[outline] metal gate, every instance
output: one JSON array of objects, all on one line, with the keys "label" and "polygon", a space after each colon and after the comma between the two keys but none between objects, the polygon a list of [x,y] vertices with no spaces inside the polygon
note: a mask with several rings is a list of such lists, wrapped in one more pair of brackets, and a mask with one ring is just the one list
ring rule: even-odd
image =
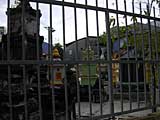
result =
[{"label": "metal gate", "polygon": [[[10,0],[8,0],[7,19],[7,34],[2,36],[1,48],[0,52],[1,56],[0,91],[0,119],[5,120],[62,120],[60,119],[72,120],[76,119],[80,120],[91,119],[95,120],[109,118],[113,118],[125,114],[148,110],[156,111],[160,103],[160,85],[159,52],[160,18],[157,17],[157,9],[151,5],[140,3],[137,4],[134,0],[130,1],[130,5],[128,6],[128,1],[124,0],[120,1],[114,0],[111,5],[108,0],[104,0],[101,7],[99,0],[94,0],[94,4],[90,4],[89,0],[80,1],[54,0],[22,0],[16,8],[10,8]],[[48,37],[47,52],[44,56],[43,45],[44,37],[39,35],[40,29],[40,17],[43,16],[38,8],[41,3],[48,5],[49,9],[49,18]],[[52,34],[54,31],[53,21],[57,19],[52,17],[54,9],[57,5],[61,8],[61,14],[62,28],[61,33],[62,39],[62,47],[53,47],[54,40]],[[72,9],[73,15],[73,23],[71,23],[74,29],[73,34],[74,38],[71,43],[66,43],[66,21],[65,16],[70,13],[65,11],[67,7]],[[83,11],[85,16],[81,26],[86,33],[84,38],[79,38],[79,34],[78,19],[79,9]],[[90,23],[95,20],[95,32],[94,36],[89,36],[92,31]],[[105,23],[105,32],[101,31],[101,18]],[[32,9],[28,2],[31,2],[36,5],[36,9]],[[94,12],[94,20],[90,16],[89,11]],[[85,20],[85,26],[83,23]]]}]

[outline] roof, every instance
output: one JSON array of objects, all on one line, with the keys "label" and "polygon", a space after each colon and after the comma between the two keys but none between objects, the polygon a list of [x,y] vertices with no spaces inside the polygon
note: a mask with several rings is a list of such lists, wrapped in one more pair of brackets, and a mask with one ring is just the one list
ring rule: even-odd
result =
[{"label": "roof", "polygon": [[[76,40],[78,41],[73,41],[65,45],[68,46],[69,46],[79,41],[86,39],[87,37],[83,37],[83,38]],[[98,37],[95,36],[88,36],[89,39],[90,38],[94,38],[94,39]]]}]

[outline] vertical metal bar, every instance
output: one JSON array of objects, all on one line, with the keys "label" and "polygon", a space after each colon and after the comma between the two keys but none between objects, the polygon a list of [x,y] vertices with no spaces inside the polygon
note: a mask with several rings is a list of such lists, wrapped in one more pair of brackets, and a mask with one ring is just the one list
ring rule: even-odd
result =
[{"label": "vertical metal bar", "polygon": [[[52,52],[52,43],[53,45],[52,38],[52,34],[53,30],[52,25],[52,4],[50,4],[50,28],[49,26],[50,30],[50,38],[49,43],[50,41],[49,45],[50,43],[50,57],[51,63],[53,59]],[[52,95],[52,100],[51,98],[52,102],[53,116],[53,120],[56,120],[56,116],[55,103],[55,97],[54,84],[52,84],[52,93],[51,91]],[[53,72],[54,73],[53,67],[51,67],[50,71],[51,69],[51,74],[50,72],[51,76],[51,82],[53,80],[54,81],[53,77],[54,78]]]},{"label": "vertical metal bar", "polygon": [[76,68],[76,72],[77,70],[76,74],[77,86],[77,95],[78,109],[78,120],[80,120],[81,114],[81,109],[80,96],[80,90],[79,77],[79,73],[80,75],[79,70],[79,65],[77,63]]},{"label": "vertical metal bar", "polygon": [[37,71],[38,75],[37,73],[38,79],[38,94],[39,108],[39,112],[40,120],[42,120],[42,108],[41,95],[41,85],[40,78],[41,80],[40,75],[40,65],[37,65]]},{"label": "vertical metal bar", "polygon": [[[119,74],[120,78],[119,76],[120,84],[120,94],[121,108],[121,112],[123,112],[123,95],[122,82],[122,74],[121,70],[122,72],[121,65],[119,65],[119,72],[120,76]],[[119,17],[118,13],[116,13],[117,25],[117,29],[118,33],[117,31],[118,37],[117,35],[119,42],[118,41],[119,46],[118,44],[119,48],[119,59],[121,57],[120,52],[120,36],[119,23]],[[118,0],[116,0],[116,9],[118,12]]]},{"label": "vertical metal bar", "polygon": [[[136,23],[135,23],[135,20],[134,20],[135,18],[133,18],[133,26],[134,26],[133,31],[134,31],[134,49],[135,49],[135,61],[137,61],[139,59],[137,58],[138,56],[137,55]],[[138,109],[140,107],[140,102],[139,102],[139,79],[138,76],[140,73],[138,73],[138,64],[137,63],[135,63],[136,64],[136,86],[137,86],[137,103],[138,103]],[[132,9],[133,11],[132,12],[133,12],[133,14],[135,14],[135,6],[134,6],[134,0],[132,0]],[[133,17],[135,17],[134,15]],[[139,64],[141,64],[139,63]],[[136,18],[137,19],[137,18]]]},{"label": "vertical metal bar", "polygon": [[[159,59],[159,50],[157,45],[159,45],[159,44],[158,40],[159,42],[158,38],[157,33],[158,35],[157,31],[158,33],[157,28],[157,24],[155,23],[158,23],[154,20],[155,27],[155,31],[156,39],[155,38],[156,42],[155,40],[156,44],[156,60],[158,61]],[[160,99],[160,69],[159,65],[160,67],[159,61],[157,64],[157,68],[158,74],[157,72],[158,75],[157,76],[158,82],[157,80],[158,86],[158,97],[157,95],[159,101]],[[154,9],[154,17],[156,17],[155,8]],[[159,103],[156,104],[160,104],[160,100]],[[159,10],[160,10],[160,9],[159,8]]]},{"label": "vertical metal bar", "polygon": [[[36,51],[37,57],[37,62],[40,58],[39,53],[39,23],[40,25],[39,20],[39,15],[40,17],[39,13],[40,15],[39,8],[39,4],[40,3],[36,2],[36,49],[37,47]],[[39,0],[37,0],[37,1],[38,1]]]},{"label": "vertical metal bar", "polygon": [[[25,60],[26,59],[25,52],[26,46],[25,42],[26,44],[25,30],[25,2],[27,1],[21,1],[22,3],[22,20],[21,24],[22,22],[21,28],[22,26],[22,60]],[[23,65],[23,77],[24,91],[24,98],[25,112],[25,120],[28,120],[28,116],[27,101],[27,95],[26,84],[27,86],[26,79],[26,67],[27,66]]]},{"label": "vertical metal bar", "polygon": [[[40,3],[36,2],[36,29],[37,27],[36,31],[37,29],[36,34],[36,43],[37,51],[36,49],[37,55],[37,61],[41,60],[40,59],[40,55],[39,57],[40,54],[39,47],[40,46],[39,39],[40,41],[39,36],[39,25],[40,25],[39,21],[40,13],[39,8],[39,4]],[[37,67],[37,71],[38,75],[37,73],[38,81],[38,99],[39,103],[38,101],[39,105],[39,112],[40,120],[42,120],[42,109],[41,94],[41,89],[40,74],[40,66],[38,63]]]},{"label": "vertical metal bar", "polygon": [[[148,37],[149,51],[149,59],[151,62],[152,58],[152,48],[151,44],[152,46],[151,41],[151,29],[150,16],[148,16],[148,27],[149,31],[147,32],[149,32]],[[149,6],[147,4],[147,11],[149,14]]]},{"label": "vertical metal bar", "polygon": [[[50,19],[50,24],[47,29],[48,29],[48,44],[49,42],[48,53],[49,60],[51,63],[52,57],[51,59],[52,55],[52,44],[51,43],[52,31],[51,22],[52,24],[51,18],[52,20],[51,15],[52,10],[51,12],[52,8],[52,6],[51,8],[52,4],[49,4],[49,9],[50,17],[49,21]],[[51,68],[50,71],[51,73]]]},{"label": "vertical metal bar", "polygon": [[[140,108],[140,104],[139,91],[140,93],[139,88],[139,83],[141,85],[139,81],[139,79],[138,75],[142,73],[139,73],[138,70],[138,64],[136,63],[135,62],[136,66],[136,80],[137,92],[137,96],[136,94],[137,98],[137,104],[138,108]],[[137,58],[137,54],[135,59],[137,62],[138,59]],[[142,63],[139,63],[140,68],[142,66],[140,64]],[[136,41],[135,40],[135,42],[136,42]]]},{"label": "vertical metal bar", "polygon": [[[81,109],[80,96],[80,92],[79,77],[79,64],[77,64],[76,67],[76,74],[77,88],[77,94],[78,108],[78,120],[80,119],[81,113]],[[78,35],[77,28],[77,13],[76,4],[76,0],[74,0],[74,4],[75,4],[74,8],[74,12],[75,26],[75,34],[76,48],[75,47],[76,55],[76,59],[78,62],[78,51],[79,45],[78,47],[78,42],[77,33]]]},{"label": "vertical metal bar", "polygon": [[[91,71],[91,64],[88,64],[88,72],[89,70],[88,74],[89,86],[89,96],[90,110],[90,119],[92,120],[93,116],[92,115],[92,100],[91,96],[92,98],[91,93],[91,77],[90,79]],[[89,53],[88,54],[88,59],[89,57]],[[89,52],[89,48],[88,51]],[[88,38],[88,37],[87,36],[87,38]]]},{"label": "vertical metal bar", "polygon": [[[8,11],[7,20],[7,59],[9,62],[10,58],[10,31],[11,33],[10,26],[10,0],[8,0],[7,11]],[[9,107],[10,111],[10,120],[13,120],[13,114],[12,101],[12,97],[11,82],[11,67],[12,66],[8,65],[8,85],[9,99],[9,103],[10,109]]]},{"label": "vertical metal bar", "polygon": [[[98,68],[99,80],[99,89],[100,103],[100,115],[103,115],[103,111],[102,100],[102,91],[103,93],[102,86],[102,78],[100,64],[98,64]],[[98,10],[96,10],[96,19],[97,33],[97,47],[98,55],[98,59],[100,59],[99,47],[100,48],[99,44],[98,40],[99,42],[98,38],[99,40],[99,15],[98,17],[99,13],[98,15]],[[98,7],[98,0],[96,0],[96,7]],[[104,99],[104,96],[103,97]]]},{"label": "vertical metal bar", "polygon": [[[76,73],[77,87],[77,95],[78,109],[78,120],[80,120],[81,114],[81,109],[80,96],[80,90],[79,77],[79,73],[80,75],[79,70],[79,64],[77,64],[76,67]],[[76,111],[75,110],[75,112],[76,112]]]},{"label": "vertical metal bar", "polygon": [[77,13],[76,4],[76,0],[74,0],[74,5],[75,3],[74,10],[74,15],[75,25],[74,23],[75,29],[75,36],[76,46],[75,51],[76,49],[76,60],[78,60],[78,43],[77,39],[78,41],[77,34],[78,34],[77,29]]},{"label": "vertical metal bar", "polygon": [[[129,87],[129,98],[130,110],[132,110],[132,103],[131,94],[132,94],[131,91],[132,93],[131,88],[131,78],[130,73],[131,75],[130,68],[130,63],[126,63],[128,64],[128,79],[129,85],[128,83]],[[128,28],[127,15],[125,15],[125,21],[126,31],[127,45],[127,53],[128,57],[127,55],[127,60],[129,60],[130,55],[129,54],[130,50],[129,52],[129,46],[128,33]],[[124,0],[125,13],[126,12],[127,12],[126,6],[127,8],[126,4],[126,0]],[[131,64],[132,64],[132,63],[131,62]]]},{"label": "vertical metal bar", "polygon": [[25,44],[26,40],[25,35],[25,1],[22,1],[22,26],[21,24],[22,30],[22,60],[25,60],[26,59],[25,54],[25,49],[26,45]]},{"label": "vertical metal bar", "polygon": [[[91,96],[91,85],[90,72],[90,67],[91,67],[89,63],[88,65],[88,74],[89,88],[88,86],[89,92],[89,99],[90,113],[90,119],[92,119],[92,109]],[[86,38],[87,36],[86,41],[87,45],[86,43],[87,47],[88,54],[87,52],[88,56],[87,55],[88,59],[86,60],[89,60],[89,37],[88,39],[89,35],[88,24],[88,12],[87,8],[85,8],[86,22]],[[85,0],[85,4],[87,7],[87,0]]]},{"label": "vertical metal bar", "polygon": [[[156,106],[155,108],[156,102],[156,93],[155,78],[155,72],[154,63],[152,63],[150,68],[151,72],[151,84],[152,88],[151,86],[152,90],[151,89],[152,97],[152,105],[153,109],[152,107],[152,112],[156,112]],[[152,38],[151,27],[150,18],[150,14],[149,14],[148,19],[149,34],[149,61],[153,62],[152,61],[153,56],[153,52],[152,49],[153,51],[152,46]],[[149,13],[149,6],[147,4],[147,12]]]},{"label": "vertical metal bar", "polygon": [[[140,25],[141,23],[140,30],[141,34],[142,48],[142,52],[143,62],[145,59],[145,52],[144,47],[145,49],[144,42],[144,35],[143,24],[142,17],[140,17]],[[146,79],[146,70],[145,65],[146,65],[144,61],[143,64],[143,68],[144,82],[144,94],[145,104],[146,107],[147,103],[147,91],[146,84],[147,86]],[[140,11],[140,15],[142,15],[142,9],[141,2],[139,3]]]},{"label": "vertical metal bar", "polygon": [[[152,48],[151,45],[151,29],[149,15],[147,21],[148,19],[148,30],[149,28],[148,33],[148,43],[149,57],[149,61],[151,61]],[[148,64],[150,68],[147,68],[151,70],[148,72],[151,72],[150,78],[151,76],[150,80],[151,78],[151,83],[149,81],[149,84],[151,84],[150,94],[150,99],[152,103],[153,98],[152,100],[153,96],[153,88],[152,90],[153,85],[152,82],[153,84],[152,79],[152,68],[150,63],[148,61],[147,65]],[[149,14],[149,8],[147,4],[147,11]],[[153,109],[152,108],[152,110],[153,110]]]},{"label": "vertical metal bar", "polygon": [[105,11],[106,19],[106,26],[107,36],[108,34],[107,39],[107,47],[106,45],[107,49],[107,60],[109,61],[108,68],[108,74],[109,88],[109,97],[110,111],[111,116],[114,117],[114,104],[113,93],[112,78],[112,51],[111,47],[112,49],[112,44],[110,32],[109,19],[108,3],[108,0],[106,0],[106,13]]},{"label": "vertical metal bar", "polygon": [[10,0],[8,0],[8,7],[7,5],[8,9],[7,7],[8,14],[7,19],[7,59],[10,60],[10,36],[11,38],[10,33],[11,31],[10,26],[11,28],[10,23]]},{"label": "vertical metal bar", "polygon": [[[50,47],[51,49],[50,41],[51,37],[50,39],[51,33],[51,28],[49,27],[47,27],[48,31],[48,44],[49,42],[48,51],[48,60],[51,60],[50,56],[51,58],[51,54]],[[50,72],[50,67],[49,70]]]},{"label": "vertical metal bar", "polygon": [[[65,92],[65,100],[66,106],[65,104],[66,109],[65,107],[66,116],[66,120],[70,119],[68,113],[69,109],[68,104],[68,97],[67,88],[68,90],[67,85],[66,72],[66,64],[64,67],[65,71],[64,78]],[[65,38],[66,40],[65,35],[65,13],[64,0],[62,0],[63,5],[62,6],[62,12],[63,26],[63,41],[64,51],[63,55],[64,54],[63,56],[65,56],[65,48],[66,50],[65,42]],[[69,112],[69,114],[70,114],[70,113]]]},{"label": "vertical metal bar", "polygon": [[158,97],[157,95],[159,102],[158,104],[160,104],[160,64],[158,62]]},{"label": "vertical metal bar", "polygon": [[[156,60],[158,60],[158,56],[159,58],[158,53],[158,42],[157,29],[157,23],[155,19],[154,21],[154,28],[155,32],[154,30],[155,34],[155,46],[156,54],[155,52],[156,58]],[[155,7],[153,7],[154,17],[155,18],[156,18]]]},{"label": "vertical metal bar", "polygon": [[25,120],[28,120],[28,115],[27,102],[27,96],[26,83],[27,85],[26,80],[26,67],[27,66],[23,65],[23,77],[24,91],[24,98],[25,112]]},{"label": "vertical metal bar", "polygon": [[[158,35],[157,30],[157,23],[155,19],[154,21],[154,28],[155,32],[154,30],[155,34],[155,60],[158,61],[158,56],[159,58],[158,53],[158,38],[157,33]],[[155,82],[154,85],[155,83],[155,88],[157,88],[157,82],[158,84],[159,79],[158,76],[159,74],[158,65],[159,67],[158,63],[155,63],[155,68],[156,66],[155,70],[156,68],[155,73],[155,78],[156,76],[155,81]],[[156,96],[155,101],[155,104],[160,104],[156,102],[158,102],[156,99],[160,100],[159,99],[159,95],[158,97],[156,93],[157,92],[155,89],[155,98]],[[155,11],[155,7],[153,7],[153,10],[154,18],[156,18]],[[157,79],[158,81],[156,82]],[[157,77],[156,75],[157,73]]]},{"label": "vertical metal bar", "polygon": [[12,95],[11,82],[11,67],[12,66],[8,65],[8,85],[9,89],[8,87],[9,91],[9,99],[10,113],[10,120],[13,120],[13,114],[12,101]]}]

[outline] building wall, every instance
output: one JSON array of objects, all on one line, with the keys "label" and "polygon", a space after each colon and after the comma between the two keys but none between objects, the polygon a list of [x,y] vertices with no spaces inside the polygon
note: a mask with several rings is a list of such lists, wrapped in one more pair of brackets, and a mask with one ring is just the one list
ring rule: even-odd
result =
[{"label": "building wall", "polygon": [[[94,55],[97,55],[98,53],[97,38],[98,37],[95,37],[91,36],[93,37],[88,37],[88,39],[86,37],[81,39],[77,40],[77,44],[76,41],[74,41],[66,45],[66,47],[65,56],[64,56],[66,60],[75,60],[76,58],[76,43],[78,46],[78,53],[77,57],[78,59],[82,59],[82,50],[87,49],[87,45],[88,47],[89,45],[94,52]],[[87,41],[87,39],[88,40],[88,44]]]}]

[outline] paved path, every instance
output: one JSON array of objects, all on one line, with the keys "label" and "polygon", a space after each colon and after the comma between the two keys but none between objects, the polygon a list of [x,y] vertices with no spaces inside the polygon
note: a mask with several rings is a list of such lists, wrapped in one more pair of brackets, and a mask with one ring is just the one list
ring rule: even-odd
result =
[{"label": "paved path", "polygon": [[[89,102],[81,102],[80,105],[81,112],[81,116],[85,116],[84,117],[90,116],[90,106]],[[121,115],[120,117],[132,116],[136,116],[136,117],[140,116],[144,116],[152,112],[150,111],[152,110],[147,110],[140,112],[136,112],[125,115]],[[99,116],[100,114],[100,104],[98,103],[92,103],[92,115],[95,116]],[[104,114],[108,114],[110,113],[109,102],[105,102],[102,104],[103,108],[103,114],[106,115]],[[117,112],[121,112],[121,105],[120,101],[115,101],[114,103],[114,107],[115,113]],[[124,106],[124,111],[130,110],[130,103],[128,101],[124,101],[123,108]],[[132,109],[136,109],[138,108],[138,104],[135,102],[133,102],[132,105]],[[78,115],[78,102],[76,105],[76,112]],[[143,102],[142,104],[141,102],[140,107],[141,108],[145,106]]]}]

